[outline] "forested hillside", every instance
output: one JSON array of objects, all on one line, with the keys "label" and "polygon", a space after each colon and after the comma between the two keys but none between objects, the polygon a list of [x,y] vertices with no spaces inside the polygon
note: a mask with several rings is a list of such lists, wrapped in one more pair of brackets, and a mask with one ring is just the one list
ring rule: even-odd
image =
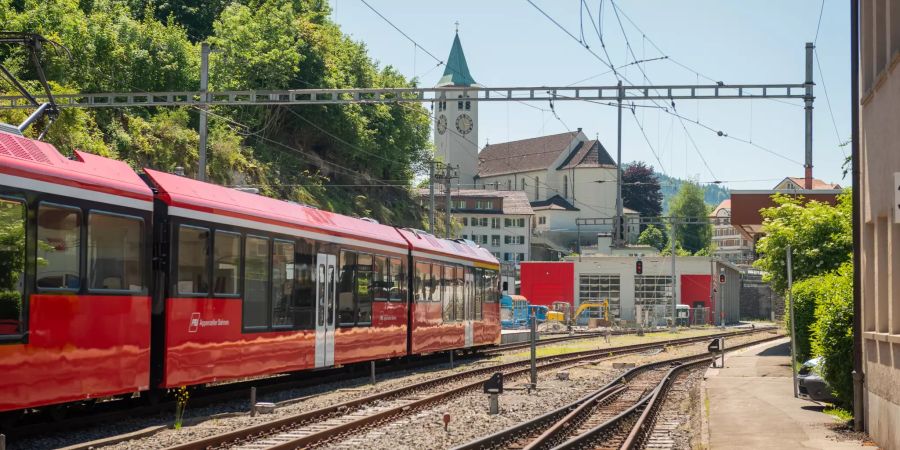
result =
[{"label": "forested hillside", "polygon": [[[667,214],[669,210],[669,203],[671,198],[679,191],[682,184],[690,181],[669,176],[661,173],[655,173],[660,183],[660,189],[663,195],[663,213]],[[723,200],[730,198],[729,190],[714,184],[704,184],[702,187],[704,194],[704,200],[707,205],[714,208]]]},{"label": "forested hillside", "polygon": [[[71,58],[46,48],[42,62],[55,92],[124,92],[198,90],[200,42],[207,41],[216,49],[210,58],[210,90],[365,87],[402,87],[414,84],[389,66],[382,66],[368,56],[365,46],[343,34],[331,18],[326,0],[207,1],[87,0],[0,0],[0,29],[39,33],[71,50]],[[421,226],[422,213],[406,188],[429,155],[429,112],[419,104],[268,107],[217,107],[210,110],[209,179],[220,184],[260,187],[261,194],[301,202],[344,213],[369,216],[391,224]],[[110,109],[65,109],[46,137],[67,154],[74,148],[127,161],[135,168],[149,167],[169,172],[182,165],[189,177],[196,174],[198,157],[197,110],[189,108],[134,108]],[[40,92],[27,55],[19,47],[0,48],[0,61],[36,92]],[[1,121],[19,123],[30,111],[0,114]]]}]

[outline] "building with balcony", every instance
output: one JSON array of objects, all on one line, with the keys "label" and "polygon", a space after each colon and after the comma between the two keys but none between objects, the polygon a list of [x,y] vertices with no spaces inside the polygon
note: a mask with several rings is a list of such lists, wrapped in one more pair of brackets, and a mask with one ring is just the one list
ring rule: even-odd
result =
[{"label": "building with balcony", "polygon": [[714,256],[718,258],[734,264],[750,264],[754,259],[754,250],[752,242],[731,224],[731,199],[725,199],[714,210],[710,216],[713,225],[712,234],[712,242],[715,248]]}]

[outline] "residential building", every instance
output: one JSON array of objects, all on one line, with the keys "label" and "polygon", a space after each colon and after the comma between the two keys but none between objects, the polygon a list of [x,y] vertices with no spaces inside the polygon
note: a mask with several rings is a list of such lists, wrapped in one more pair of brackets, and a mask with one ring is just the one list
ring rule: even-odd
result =
[{"label": "residential building", "polygon": [[[471,240],[487,249],[502,262],[507,262],[516,265],[521,262],[531,260],[532,225],[534,213],[524,193],[519,191],[476,190],[470,189],[451,191],[451,212],[455,220],[461,224],[462,228],[457,237]],[[427,189],[420,189],[418,195],[427,203],[429,193]],[[444,198],[442,194],[437,206],[439,210],[443,209]]]},{"label": "residential building", "polygon": [[787,177],[770,190],[730,190],[730,223],[736,229],[747,239],[751,247],[755,249],[756,243],[762,235],[762,227],[763,219],[760,210],[775,206],[772,196],[776,194],[781,194],[801,197],[804,202],[812,200],[836,204],[838,195],[843,192],[842,188],[837,184],[825,182],[814,178],[810,180],[811,189],[802,188],[805,184],[805,179],[798,177]]},{"label": "residential building", "polygon": [[755,258],[752,242],[731,224],[731,199],[725,199],[714,210],[710,216],[712,224],[712,242],[715,249],[714,256],[730,262],[734,264],[750,264]]},{"label": "residential building", "polygon": [[859,186],[855,186],[860,208],[858,227],[861,235],[860,261],[861,313],[861,346],[862,394],[856,406],[861,408],[866,430],[882,449],[900,449],[900,337],[900,214],[898,196],[900,185],[900,67],[900,2],[893,0],[859,0],[859,39],[860,49],[858,63],[859,133],[854,136],[858,143]]}]

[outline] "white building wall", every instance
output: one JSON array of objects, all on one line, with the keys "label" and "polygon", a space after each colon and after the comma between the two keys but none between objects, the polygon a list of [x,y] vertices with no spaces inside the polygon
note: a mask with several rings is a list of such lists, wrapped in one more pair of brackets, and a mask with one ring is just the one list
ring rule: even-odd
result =
[{"label": "white building wall", "polygon": [[[531,259],[530,249],[532,229],[532,216],[526,215],[479,214],[475,213],[454,213],[460,221],[463,217],[467,220],[460,234],[466,238],[474,241],[490,251],[502,261],[512,261],[518,259],[523,262]],[[512,226],[506,227],[505,219],[525,221],[523,227]],[[486,219],[488,226],[473,225],[473,219],[477,219],[479,224],[482,219]],[[521,236],[523,243],[506,243],[506,236],[510,236],[511,242],[517,242]],[[516,256],[511,255],[510,259],[506,259],[505,254],[519,255],[524,253],[524,259],[520,259]],[[497,222],[498,228],[492,228],[492,219]],[[486,243],[482,236],[487,236]],[[494,237],[498,238],[495,245]]]}]

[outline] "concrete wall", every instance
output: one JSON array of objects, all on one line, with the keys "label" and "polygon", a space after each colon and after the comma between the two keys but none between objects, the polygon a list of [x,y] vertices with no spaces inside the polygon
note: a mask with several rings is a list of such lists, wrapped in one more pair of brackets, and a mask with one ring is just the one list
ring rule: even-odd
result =
[{"label": "concrete wall", "polygon": [[873,439],[883,448],[900,449],[900,342],[900,229],[897,206],[894,197],[898,188],[894,182],[894,174],[900,171],[900,91],[900,2],[893,0],[862,0],[860,14],[860,120],[861,219],[862,249],[861,247],[863,353],[866,396],[865,407],[865,425]]}]

